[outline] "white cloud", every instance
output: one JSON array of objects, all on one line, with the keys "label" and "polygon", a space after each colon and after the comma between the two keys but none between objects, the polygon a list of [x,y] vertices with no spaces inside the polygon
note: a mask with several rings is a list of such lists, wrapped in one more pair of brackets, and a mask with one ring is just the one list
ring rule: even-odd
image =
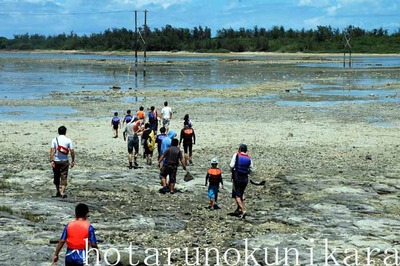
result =
[{"label": "white cloud", "polygon": [[321,7],[326,6],[330,4],[330,1],[328,0],[300,0],[298,4],[300,6],[304,6],[317,7]]},{"label": "white cloud", "polygon": [[322,25],[321,21],[321,17],[316,17],[312,18],[304,20],[304,24],[309,27],[314,28],[319,25]]},{"label": "white cloud", "polygon": [[190,0],[115,0],[112,2],[116,4],[116,5],[120,4],[125,5],[130,5],[133,7],[138,8],[142,8],[151,5],[156,5],[160,6],[165,9],[169,8],[171,6],[178,4],[182,4],[190,2]]},{"label": "white cloud", "polygon": [[300,0],[299,4],[300,6],[309,5],[311,4],[311,0]]},{"label": "white cloud", "polygon": [[336,14],[336,11],[342,8],[341,4],[337,4],[339,5],[329,7],[325,9],[327,14],[327,15],[332,16]]}]

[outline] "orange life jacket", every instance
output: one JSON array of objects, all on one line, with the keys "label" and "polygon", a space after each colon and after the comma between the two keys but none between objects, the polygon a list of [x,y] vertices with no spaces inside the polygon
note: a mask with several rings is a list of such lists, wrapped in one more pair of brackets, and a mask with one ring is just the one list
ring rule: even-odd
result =
[{"label": "orange life jacket", "polygon": [[144,119],[145,118],[145,114],[144,111],[139,111],[138,110],[137,115],[139,119]]},{"label": "orange life jacket", "polygon": [[219,181],[222,173],[221,169],[217,168],[211,168],[208,170],[209,180],[210,184],[219,184]]},{"label": "orange life jacket", "polygon": [[89,236],[89,228],[90,224],[88,221],[84,220],[74,220],[69,223],[67,229],[67,236],[66,240],[67,246],[70,249],[77,249],[81,250],[86,248],[86,245],[85,241]]}]

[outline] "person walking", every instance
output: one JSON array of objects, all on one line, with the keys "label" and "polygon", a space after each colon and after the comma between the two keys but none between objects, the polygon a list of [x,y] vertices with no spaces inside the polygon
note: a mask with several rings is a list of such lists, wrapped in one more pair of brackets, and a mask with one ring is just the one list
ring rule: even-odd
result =
[{"label": "person walking", "polygon": [[153,106],[152,105],[148,114],[149,121],[148,119],[148,121],[150,124],[151,129],[157,134],[158,128],[158,110]]},{"label": "person walking", "polygon": [[126,123],[127,125],[133,118],[131,114],[131,110],[127,110],[126,114],[123,120],[122,125],[123,127]]},{"label": "person walking", "polygon": [[162,125],[166,128],[168,129],[170,124],[170,122],[172,118],[173,113],[171,108],[168,106],[168,102],[166,100],[164,103],[164,106],[161,111]]},{"label": "person walking", "polygon": [[143,155],[146,160],[146,164],[149,165],[151,165],[152,161],[153,151],[155,149],[150,149],[148,141],[152,142],[154,137],[154,141],[155,143],[155,138],[154,131],[151,129],[150,124],[151,123],[146,123],[145,126],[144,130],[142,133],[142,139]]},{"label": "person walking", "polygon": [[[75,153],[71,139],[66,137],[67,128],[64,126],[60,126],[58,129],[59,136],[53,139],[51,143],[50,153],[49,160],[51,166],[53,170],[54,178],[53,182],[56,188],[56,197],[67,198],[66,192],[68,172],[69,167],[73,168],[75,164]],[[69,153],[71,157],[71,164],[69,161]]]},{"label": "person walking", "polygon": [[68,223],[65,227],[62,234],[61,238],[58,243],[53,257],[52,258],[52,265],[56,265],[59,258],[59,254],[65,243],[67,244],[67,249],[65,257],[65,266],[79,266],[88,265],[88,258],[86,252],[86,244],[95,250],[97,255],[97,261],[100,261],[101,259],[100,253],[98,247],[94,227],[86,220],[89,216],[89,208],[86,204],[80,203],[75,208],[75,217],[76,219]]},{"label": "person walking", "polygon": [[137,114],[136,114],[140,121],[141,121],[141,125],[144,125],[146,121],[145,120],[145,116],[144,107],[142,106],[140,106],[138,112],[137,110]]},{"label": "person walking", "polygon": [[[172,195],[175,193],[175,187],[177,171],[178,166],[180,162],[184,170],[186,170],[186,166],[183,159],[182,153],[178,145],[179,142],[178,139],[172,139],[171,143],[171,147],[167,148],[166,150],[159,159],[158,162],[159,167],[161,167],[160,172],[160,177],[162,188],[162,192],[165,193],[169,191]],[[167,186],[167,176],[169,176],[169,186]],[[164,159],[165,159],[164,163],[160,166]]]},{"label": "person walking", "polygon": [[235,212],[239,217],[244,218],[246,214],[246,209],[244,203],[244,197],[243,199],[244,192],[248,183],[248,174],[253,172],[253,165],[251,157],[247,153],[247,144],[240,144],[238,152],[233,155],[230,163],[230,167],[232,172],[232,179],[233,183],[232,194],[232,198],[234,198],[237,205],[237,208]]},{"label": "person walking", "polygon": [[165,127],[161,127],[160,130],[160,134],[157,134],[156,140],[158,155],[157,159],[159,159],[161,156],[162,155],[161,150],[162,142],[165,137],[167,137],[166,131]]},{"label": "person walking", "polygon": [[174,130],[170,129],[168,132],[166,137],[162,139],[160,152],[161,152],[162,155],[166,150],[168,148],[172,145],[171,144],[172,139],[176,138],[177,136],[176,132]]},{"label": "person walking", "polygon": [[188,163],[188,159],[190,164],[193,164],[192,158],[193,152],[193,145],[195,145],[196,139],[195,133],[194,130],[189,122],[185,122],[184,127],[181,131],[180,134],[180,139],[179,144],[180,146],[183,141],[184,158],[186,166]]},{"label": "person walking", "polygon": [[118,112],[116,112],[115,111],[114,116],[111,121],[111,126],[113,127],[114,137],[115,138],[119,137],[118,136],[118,129],[121,128],[121,124],[120,119],[118,116]]},{"label": "person walking", "polygon": [[[135,168],[138,167],[137,161],[137,157],[139,152],[139,136],[141,133],[141,128],[139,119],[136,116],[124,127],[123,136],[125,142],[127,139],[128,157],[129,169],[133,168],[132,162],[132,158]],[[133,154],[133,150],[135,150],[134,156]]]},{"label": "person walking", "polygon": [[192,128],[193,124],[189,116],[189,114],[186,114],[184,117],[184,125],[188,124],[188,126],[189,124]]},{"label": "person walking", "polygon": [[212,158],[211,161],[211,168],[208,169],[205,180],[205,186],[207,186],[209,181],[208,194],[208,198],[209,196],[210,202],[208,208],[210,210],[216,209],[220,209],[220,208],[217,202],[218,198],[219,186],[220,183],[221,185],[221,189],[224,189],[222,176],[222,172],[220,168],[218,168],[218,162],[216,158]]}]

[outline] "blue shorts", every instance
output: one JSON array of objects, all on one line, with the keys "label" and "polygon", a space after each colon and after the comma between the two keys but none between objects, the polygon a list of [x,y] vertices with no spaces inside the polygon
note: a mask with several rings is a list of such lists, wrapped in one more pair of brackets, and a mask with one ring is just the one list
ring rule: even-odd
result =
[{"label": "blue shorts", "polygon": [[208,192],[208,196],[210,199],[214,199],[218,196],[219,186],[220,185],[209,185]]},{"label": "blue shorts", "polygon": [[86,258],[86,250],[76,250],[68,249],[67,247],[67,251],[65,257],[65,265],[84,265],[87,259]]}]

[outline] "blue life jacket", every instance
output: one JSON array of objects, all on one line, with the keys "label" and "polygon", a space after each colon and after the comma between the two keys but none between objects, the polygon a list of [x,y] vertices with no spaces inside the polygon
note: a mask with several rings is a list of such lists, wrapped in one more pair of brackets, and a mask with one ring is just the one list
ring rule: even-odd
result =
[{"label": "blue life jacket", "polygon": [[118,125],[120,121],[119,117],[113,117],[112,120],[113,125]]},{"label": "blue life jacket", "polygon": [[128,123],[132,120],[132,116],[130,115],[126,115],[124,120],[125,120],[126,123]]},{"label": "blue life jacket", "polygon": [[150,111],[148,114],[150,124],[151,123],[155,123],[156,119],[155,119],[153,111]]},{"label": "blue life jacket", "polygon": [[237,173],[244,174],[248,174],[249,172],[249,168],[251,164],[251,158],[249,155],[241,153],[238,153],[237,156],[237,164],[236,169]]}]

